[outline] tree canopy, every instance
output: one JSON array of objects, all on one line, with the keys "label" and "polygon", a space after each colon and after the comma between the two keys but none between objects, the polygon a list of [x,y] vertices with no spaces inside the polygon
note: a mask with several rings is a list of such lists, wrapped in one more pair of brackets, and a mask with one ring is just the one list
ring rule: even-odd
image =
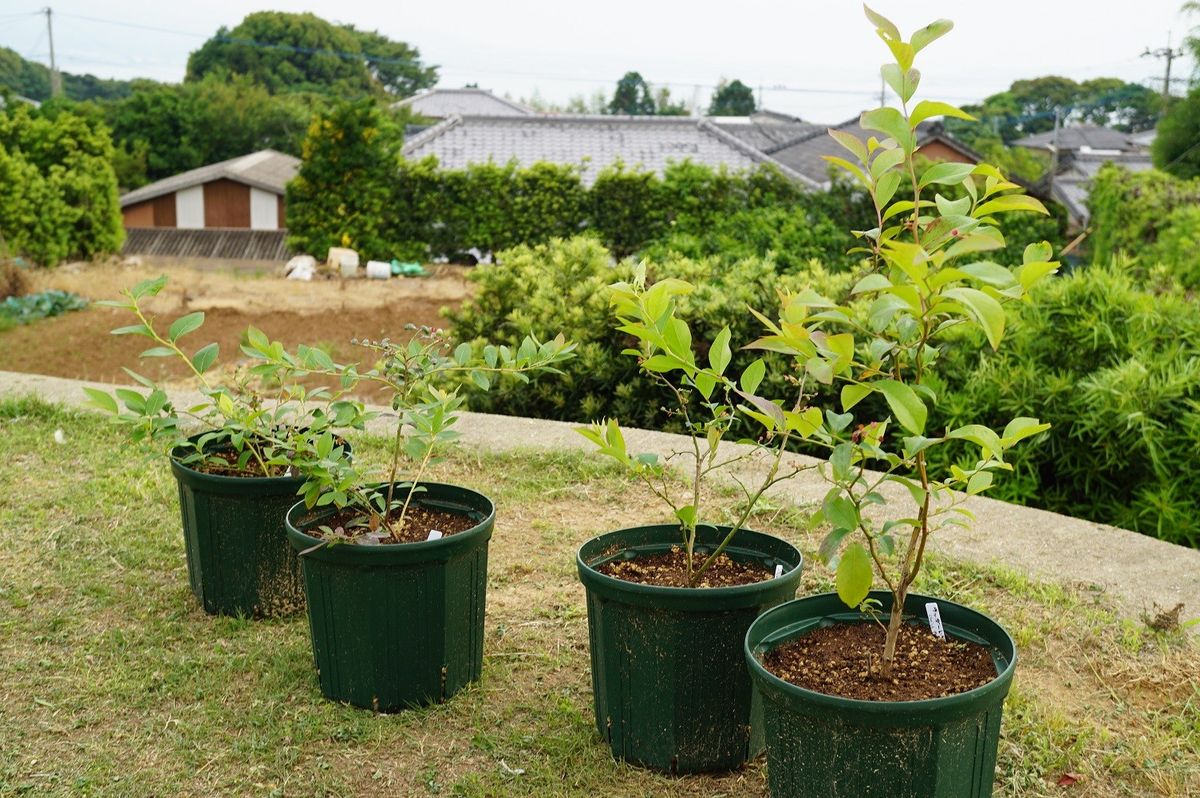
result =
[{"label": "tree canopy", "polygon": [[335,25],[313,14],[265,11],[249,14],[233,30],[223,27],[188,58],[187,81],[197,81],[208,75],[244,75],[271,92],[312,91],[354,96],[381,92],[403,98],[437,82],[436,68],[422,64],[417,49],[403,42],[391,40],[377,31],[361,31],[350,25]]},{"label": "tree canopy", "polygon": [[1106,126],[1126,131],[1144,130],[1154,126],[1161,107],[1160,95],[1146,87],[1114,78],[1098,78],[1080,82],[1062,76],[1046,76],[1015,81],[1008,90],[989,96],[981,104],[962,107],[977,118],[977,122],[947,119],[947,130],[973,147],[978,140],[999,137],[1004,143],[1053,129],[1056,108],[1062,108],[1063,123],[1085,123]]},{"label": "tree canopy", "polygon": [[718,84],[712,96],[708,113],[712,116],[747,116],[757,111],[753,90],[748,86],[736,79],[731,82],[722,79]]},{"label": "tree canopy", "polygon": [[656,110],[654,98],[651,92],[649,85],[638,71],[629,71],[618,81],[612,98],[608,106],[609,114],[630,115],[654,115]]},{"label": "tree canopy", "polygon": [[138,84],[132,96],[97,108],[113,131],[120,185],[126,189],[200,166],[269,148],[298,156],[312,114],[326,102],[322,96],[294,94],[274,95],[244,76],[227,80],[211,75],[199,81],[175,85],[149,83]]},{"label": "tree canopy", "polygon": [[[46,66],[26,59],[12,49],[0,47],[0,88],[7,88],[19,95],[39,101],[50,100],[50,71]],[[103,79],[91,74],[79,75],[62,71],[63,96],[71,100],[110,99],[128,96],[132,90],[132,81]]]},{"label": "tree canopy", "polygon": [[72,256],[87,257],[119,249],[124,235],[121,221],[110,137],[102,122],[53,104],[38,110],[24,103],[13,103],[0,110],[0,184],[5,187],[4,201],[0,203],[0,231],[9,250],[48,266]]},{"label": "tree canopy", "polygon": [[1175,101],[1170,109],[1158,123],[1157,135],[1152,145],[1152,155],[1155,166],[1180,178],[1200,177],[1200,88],[1192,91],[1187,98]]}]

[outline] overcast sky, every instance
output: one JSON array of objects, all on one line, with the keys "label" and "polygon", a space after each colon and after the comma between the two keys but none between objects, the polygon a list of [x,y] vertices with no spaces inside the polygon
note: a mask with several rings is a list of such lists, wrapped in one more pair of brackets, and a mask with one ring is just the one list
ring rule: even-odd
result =
[{"label": "overcast sky", "polygon": [[[369,2],[358,0],[163,2],[159,0],[54,0],[54,42],[60,69],[121,78],[144,76],[166,81],[182,80],[188,54],[223,25],[233,27],[251,10],[311,11],[327,19],[376,30],[419,47],[423,61],[439,66],[443,87],[473,83],[516,98],[538,95],[557,102],[611,88],[624,71],[636,69],[655,85],[669,85],[674,97],[706,103],[721,76],[763,88],[764,106],[818,121],[838,121],[878,102],[878,67],[887,54],[864,18],[859,3],[846,0],[768,2],[617,0],[583,3],[569,1],[425,0],[418,2]],[[1078,80],[1110,75],[1160,88],[1164,61],[1140,56],[1146,47],[1165,47],[1170,32],[1177,46],[1194,23],[1177,12],[1182,0],[995,0],[991,2],[936,0],[876,1],[874,7],[897,22],[905,34],[941,16],[954,20],[957,29],[922,53],[917,65],[924,74],[920,95],[964,104],[1005,88],[1015,79],[1058,73]],[[49,62],[45,20],[27,0],[0,0],[0,44],[40,62]],[[1176,60],[1172,75],[1188,77],[1192,63]]]}]

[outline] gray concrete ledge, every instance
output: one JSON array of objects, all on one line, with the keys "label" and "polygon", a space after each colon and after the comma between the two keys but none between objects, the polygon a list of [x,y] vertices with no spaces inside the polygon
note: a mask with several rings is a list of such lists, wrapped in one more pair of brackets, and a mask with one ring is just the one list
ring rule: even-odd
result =
[{"label": "gray concrete ledge", "polygon": [[[1200,615],[1200,552],[1122,529],[981,497],[972,497],[967,505],[978,517],[971,530],[951,528],[938,532],[930,541],[935,551],[954,558],[985,565],[1003,565],[1037,578],[1062,583],[1090,585],[1104,591],[1123,614],[1136,619],[1155,605],[1169,609],[1179,602],[1185,603],[1184,618]],[[462,445],[494,452],[521,450],[590,450],[591,445],[573,431],[577,424],[479,413],[465,413],[457,425]],[[0,371],[0,396],[35,396],[48,401],[77,407],[85,404],[84,385],[111,390],[113,385]],[[688,447],[686,436],[643,430],[626,430],[626,439],[631,452],[654,452],[664,457]],[[811,469],[775,489],[774,498],[809,505],[820,501],[828,488]],[[811,458],[792,456],[788,464],[798,467],[817,463]],[[752,462],[737,469],[747,476],[763,466]],[[911,502],[904,490],[888,500]],[[386,419],[374,431],[386,433]],[[730,445],[730,454],[736,454],[736,445]],[[182,391],[176,400],[186,400]]]}]

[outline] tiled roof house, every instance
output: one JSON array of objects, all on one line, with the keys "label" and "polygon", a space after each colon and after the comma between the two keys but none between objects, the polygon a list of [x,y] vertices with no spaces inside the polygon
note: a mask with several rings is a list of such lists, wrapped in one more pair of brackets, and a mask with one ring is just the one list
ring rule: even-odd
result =
[{"label": "tiled roof house", "polygon": [[686,117],[549,114],[522,116],[486,116],[454,115],[408,139],[403,150],[405,157],[417,159],[432,155],[445,168],[461,168],[470,163],[505,163],[514,161],[524,167],[540,161],[580,166],[584,183],[590,185],[603,167],[618,161],[629,167],[661,173],[669,162],[687,160],[711,166],[740,170],[771,164],[790,178],[813,189],[819,184],[786,166],[710,119]]},{"label": "tiled roof house", "polygon": [[489,91],[476,88],[464,88],[458,89],[436,88],[393,103],[392,108],[408,108],[420,116],[438,119],[456,115],[495,116],[525,116],[535,114],[534,110],[519,103],[498,96]]}]

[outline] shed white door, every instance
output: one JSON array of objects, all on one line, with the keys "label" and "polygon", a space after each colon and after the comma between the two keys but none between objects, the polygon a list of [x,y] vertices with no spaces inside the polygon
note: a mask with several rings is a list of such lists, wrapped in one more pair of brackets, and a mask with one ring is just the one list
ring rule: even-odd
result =
[{"label": "shed white door", "polygon": [[253,230],[279,230],[278,207],[278,197],[274,193],[251,187],[250,192],[250,225]]},{"label": "shed white door", "polygon": [[175,194],[176,210],[176,227],[183,229],[203,229],[205,225],[205,215],[203,185],[178,190]]}]

